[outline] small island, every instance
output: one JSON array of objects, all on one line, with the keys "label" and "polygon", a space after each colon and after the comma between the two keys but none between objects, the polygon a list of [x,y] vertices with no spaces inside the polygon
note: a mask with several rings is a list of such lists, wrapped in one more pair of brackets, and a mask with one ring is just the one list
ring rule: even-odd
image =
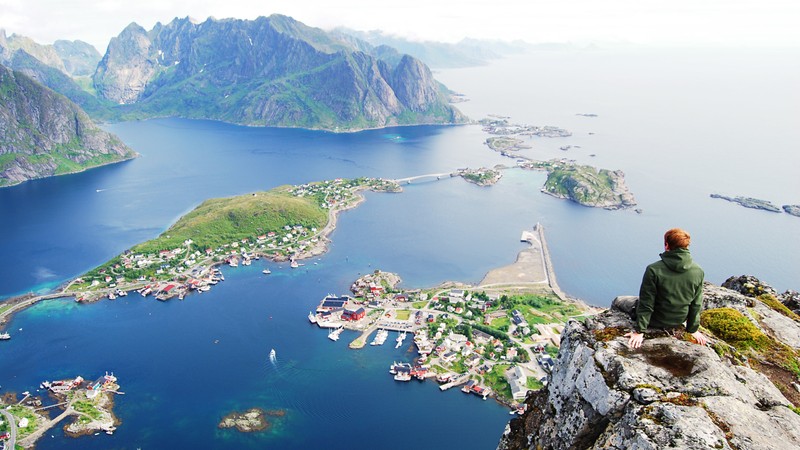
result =
[{"label": "small island", "polygon": [[783,205],[782,207],[784,211],[788,214],[798,217],[800,217],[800,205]]},{"label": "small island", "polygon": [[575,164],[567,161],[551,161],[547,163],[548,177],[541,191],[555,197],[568,199],[585,206],[599,207],[606,209],[622,209],[631,207],[636,205],[635,199],[626,187],[623,172],[619,170],[611,171],[604,169],[597,169],[591,166]]},{"label": "small island", "polygon": [[[23,393],[24,397],[18,401],[15,394],[5,394],[0,401],[0,435],[8,433],[11,444],[25,448],[33,448],[37,440],[53,427],[69,416],[75,416],[74,420],[63,427],[65,434],[74,438],[100,433],[112,434],[122,422],[113,413],[114,401],[113,396],[119,392],[119,385],[114,375],[107,373],[96,380],[86,380],[81,376],[71,379],[42,382],[39,388],[47,390],[54,401],[53,405],[44,406],[41,398],[32,396],[27,391]],[[49,413],[54,407],[63,411],[51,420]]]},{"label": "small island", "polygon": [[468,182],[481,186],[490,186],[496,184],[502,176],[500,169],[503,167],[497,167],[494,169],[485,168],[473,169],[465,169],[458,172],[461,177]]},{"label": "small island", "polygon": [[[544,170],[549,174],[542,192],[558,198],[568,199],[584,206],[597,207],[611,210],[632,208],[638,204],[625,183],[624,174],[621,170],[612,171],[605,169],[598,169],[591,166],[577,164],[574,160],[558,159],[543,161],[517,154],[519,150],[532,148],[515,135],[523,135],[545,137],[571,137],[571,132],[555,127],[539,127],[510,123],[507,118],[491,117],[480,122],[485,132],[494,135],[485,141],[488,147],[504,156],[516,159],[518,166],[524,169]],[[565,151],[574,146],[566,145],[559,148]]]},{"label": "small island", "polygon": [[713,193],[709,197],[725,200],[729,202],[736,203],[744,207],[748,208],[780,213],[782,210],[770,202],[765,200],[749,197],[738,196],[734,197],[726,196],[721,194]]}]

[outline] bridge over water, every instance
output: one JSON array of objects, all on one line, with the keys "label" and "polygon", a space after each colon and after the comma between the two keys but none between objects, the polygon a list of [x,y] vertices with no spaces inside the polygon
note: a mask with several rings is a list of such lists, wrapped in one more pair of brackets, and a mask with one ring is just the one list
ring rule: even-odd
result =
[{"label": "bridge over water", "polygon": [[429,181],[434,181],[439,180],[443,178],[448,177],[458,176],[458,172],[448,172],[444,173],[440,173],[426,174],[420,175],[397,179],[393,180],[399,184],[409,184],[414,181],[418,181],[422,180]]}]

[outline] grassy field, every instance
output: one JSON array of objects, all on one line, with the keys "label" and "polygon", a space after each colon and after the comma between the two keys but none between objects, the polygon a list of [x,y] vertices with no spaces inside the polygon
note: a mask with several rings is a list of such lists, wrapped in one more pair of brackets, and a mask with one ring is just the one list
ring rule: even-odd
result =
[{"label": "grassy field", "polygon": [[308,228],[325,226],[327,219],[327,211],[309,199],[294,197],[284,190],[278,188],[271,191],[254,193],[230,198],[221,198],[208,200],[183,217],[160,236],[155,239],[136,246],[131,250],[141,253],[151,253],[156,251],[181,247],[186,239],[192,239],[198,249],[213,248],[243,239],[253,239],[257,236],[271,231],[279,233],[285,224],[300,225]]},{"label": "grassy field", "polygon": [[407,320],[410,318],[410,314],[411,314],[410,310],[397,310],[396,312],[396,316],[397,320]]}]

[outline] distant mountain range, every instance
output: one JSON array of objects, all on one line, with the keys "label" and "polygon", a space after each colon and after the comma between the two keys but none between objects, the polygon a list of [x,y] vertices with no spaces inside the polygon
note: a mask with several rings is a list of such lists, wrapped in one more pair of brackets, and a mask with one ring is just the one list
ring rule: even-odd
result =
[{"label": "distant mountain range", "polygon": [[118,104],[119,117],[124,119],[166,116],[213,119],[254,126],[281,126],[341,130],[349,130],[411,124],[461,123],[465,117],[449,104],[447,89],[434,80],[428,67],[408,54],[386,60],[368,49],[368,45],[359,46],[316,28],[309,27],[286,16],[273,15],[254,20],[210,19],[198,24],[187,18],[174,20],[167,25],[157,24],[150,32],[133,23],[112,40],[94,75],[94,83],[98,96]]},{"label": "distant mountain range", "polygon": [[534,45],[519,41],[511,42],[464,39],[456,44],[431,41],[414,41],[397,36],[390,35],[378,30],[364,32],[341,27],[333,30],[333,34],[343,39],[352,39],[355,45],[365,42],[375,49],[376,54],[388,53],[386,57],[392,58],[392,53],[402,52],[419,59],[432,68],[458,68],[485,65],[494,60],[510,55],[523,53],[535,48],[541,48],[541,45]]},{"label": "distant mountain range", "polygon": [[433,78],[429,68],[418,59],[384,45],[375,46],[354,36],[309,27],[287,16],[273,15],[252,20],[209,19],[202,23],[177,18],[165,25],[158,22],[149,32],[133,22],[112,40],[104,57],[83,41],[58,41],[52,45],[40,45],[28,38],[0,32],[0,62],[65,95],[99,120],[125,120],[158,117],[179,117],[212,119],[254,126],[280,126],[347,131],[397,125],[462,123],[467,119],[449,103],[450,92]]},{"label": "distant mountain range", "polygon": [[[114,138],[103,133],[88,120],[125,120],[165,117],[202,118],[252,126],[274,126],[347,131],[400,125],[465,123],[468,119],[449,103],[451,92],[435,79],[421,57],[439,67],[473,65],[525,49],[525,45],[463,41],[459,44],[417,43],[390,37],[378,32],[360,33],[341,29],[329,32],[307,26],[287,16],[274,15],[253,20],[212,19],[197,24],[188,18],[177,18],[165,25],[158,22],[149,32],[133,22],[111,41],[104,56],[83,41],[57,41],[51,45],[41,45],[26,37],[0,32],[0,62],[3,66],[3,113],[0,147],[0,185],[14,184],[25,179],[79,170],[89,165],[130,157],[132,152]],[[69,98],[70,103],[47,88]],[[35,111],[43,111],[42,117],[35,117]],[[60,160],[64,157],[78,166]]]}]

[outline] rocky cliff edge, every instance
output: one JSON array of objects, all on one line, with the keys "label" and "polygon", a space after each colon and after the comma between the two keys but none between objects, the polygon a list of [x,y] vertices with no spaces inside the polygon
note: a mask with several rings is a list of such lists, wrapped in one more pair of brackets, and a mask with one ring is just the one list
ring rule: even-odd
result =
[{"label": "rocky cliff edge", "polygon": [[683,331],[673,335],[649,333],[640,349],[630,349],[624,336],[634,324],[626,314],[612,309],[581,322],[571,320],[563,333],[559,355],[545,388],[529,395],[526,401],[528,412],[509,423],[497,449],[655,449],[670,448],[693,449],[800,449],[800,387],[799,376],[800,318],[785,306],[796,300],[796,291],[779,294],[753,277],[730,278],[722,287],[706,284],[701,330],[711,338],[708,346],[696,345]]}]

